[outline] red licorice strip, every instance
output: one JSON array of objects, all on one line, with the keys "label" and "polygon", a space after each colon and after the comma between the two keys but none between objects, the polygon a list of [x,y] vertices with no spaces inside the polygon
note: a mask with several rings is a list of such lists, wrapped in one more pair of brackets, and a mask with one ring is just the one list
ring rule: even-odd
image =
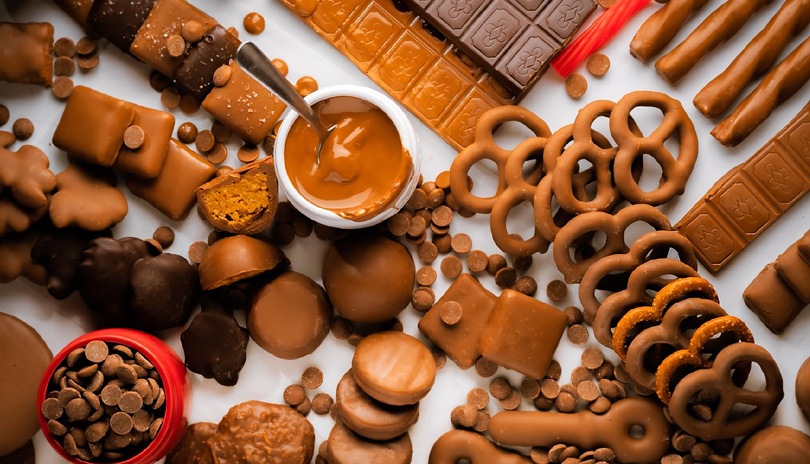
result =
[{"label": "red licorice strip", "polygon": [[620,0],[598,17],[591,26],[581,34],[553,60],[552,65],[557,72],[563,77],[567,77],[587,58],[601,48],[618,33],[628,20],[649,3],[652,0]]}]

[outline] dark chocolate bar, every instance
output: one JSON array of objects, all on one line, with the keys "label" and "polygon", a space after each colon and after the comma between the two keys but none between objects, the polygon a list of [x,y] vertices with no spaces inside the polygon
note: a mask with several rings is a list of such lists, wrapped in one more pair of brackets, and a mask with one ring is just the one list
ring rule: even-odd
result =
[{"label": "dark chocolate bar", "polygon": [[502,84],[519,97],[527,92],[546,70],[551,60],[569,41],[597,5],[595,0],[403,0],[419,15]]}]

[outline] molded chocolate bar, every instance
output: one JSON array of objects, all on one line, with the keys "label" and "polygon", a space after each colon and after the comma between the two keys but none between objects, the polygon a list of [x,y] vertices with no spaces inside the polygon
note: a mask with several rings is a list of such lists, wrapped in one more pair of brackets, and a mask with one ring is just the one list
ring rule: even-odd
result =
[{"label": "molded chocolate bar", "polygon": [[551,60],[569,41],[596,6],[595,0],[474,0],[467,1],[449,0],[404,0],[411,8],[439,31],[446,38],[474,60],[502,84],[520,97],[527,92],[546,70]]},{"label": "molded chocolate bar", "polygon": [[716,183],[704,197],[693,207],[675,227],[692,242],[699,257],[705,266],[713,272],[719,271],[795,203],[810,190],[810,104],[808,104],[793,121],[747,161],[733,169]]},{"label": "molded chocolate bar", "polygon": [[781,334],[810,302],[810,232],[807,232],[803,237],[792,245],[772,263],[767,266],[752,282],[743,293],[743,297],[746,304],[763,322],[774,333]]},{"label": "molded chocolate bar", "polygon": [[[492,108],[515,103],[515,97],[483,70],[469,63],[469,58],[460,55],[455,47],[426,30],[421,19],[415,13],[399,11],[392,0],[323,0],[319,2],[304,2],[292,0],[279,0],[300,17],[308,25],[351,60],[366,74],[458,151],[474,141],[476,122],[483,113]],[[303,3],[312,3],[312,9],[302,8]]]}]

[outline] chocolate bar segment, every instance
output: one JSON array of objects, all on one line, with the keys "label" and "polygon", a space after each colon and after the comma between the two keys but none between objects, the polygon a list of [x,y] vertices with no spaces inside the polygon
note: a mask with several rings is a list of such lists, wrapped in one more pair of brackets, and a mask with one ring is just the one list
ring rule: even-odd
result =
[{"label": "chocolate bar segment", "polygon": [[227,65],[235,54],[241,42],[222,26],[216,25],[204,34],[202,40],[194,45],[181,65],[175,73],[174,78],[177,84],[183,89],[195,96],[200,101],[204,100],[213,87],[213,75],[220,66]]},{"label": "chocolate bar segment", "polygon": [[747,161],[733,169],[716,183],[704,197],[692,208],[676,226],[677,230],[690,240],[703,264],[714,273],[721,269],[810,190],[810,105],[807,105],[793,121]]},{"label": "chocolate bar segment", "polygon": [[155,0],[95,0],[87,18],[87,22],[93,29],[119,48],[128,53],[133,42],[139,30],[149,15],[155,3]]},{"label": "chocolate bar segment", "polygon": [[568,42],[596,6],[595,0],[408,0],[404,1],[444,36],[511,91],[520,96],[526,93],[545,71],[551,60]]}]

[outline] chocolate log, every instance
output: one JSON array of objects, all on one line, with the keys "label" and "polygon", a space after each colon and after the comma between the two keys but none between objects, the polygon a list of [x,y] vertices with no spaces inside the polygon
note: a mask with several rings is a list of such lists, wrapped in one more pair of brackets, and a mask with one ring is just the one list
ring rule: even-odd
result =
[{"label": "chocolate log", "polygon": [[630,45],[631,54],[637,58],[645,62],[663,50],[672,40],[692,14],[703,7],[710,0],[671,0],[645,21],[635,35]]}]

